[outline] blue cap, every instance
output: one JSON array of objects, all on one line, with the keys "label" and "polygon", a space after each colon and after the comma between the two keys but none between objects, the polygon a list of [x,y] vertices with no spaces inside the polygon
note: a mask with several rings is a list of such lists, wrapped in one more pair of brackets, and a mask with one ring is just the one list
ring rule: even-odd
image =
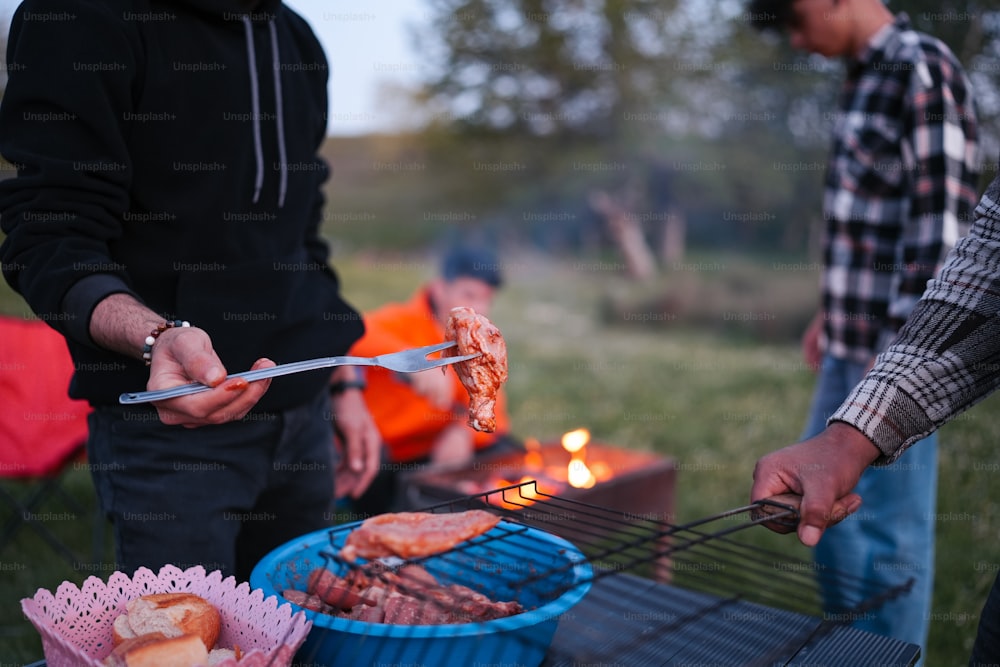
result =
[{"label": "blue cap", "polygon": [[495,288],[501,287],[503,281],[500,263],[498,257],[494,251],[486,247],[458,246],[448,252],[445,256],[442,263],[441,272],[444,279],[450,281],[460,277],[466,277],[480,280]]}]

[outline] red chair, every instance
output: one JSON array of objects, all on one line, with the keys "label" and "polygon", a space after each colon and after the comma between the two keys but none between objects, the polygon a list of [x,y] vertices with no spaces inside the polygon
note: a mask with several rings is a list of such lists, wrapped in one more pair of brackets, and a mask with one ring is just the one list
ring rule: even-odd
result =
[{"label": "red chair", "polygon": [[[74,366],[63,337],[42,321],[0,316],[0,444],[0,479],[16,481],[0,485],[0,501],[12,511],[0,530],[0,552],[9,546],[22,528],[31,528],[55,551],[73,564],[81,560],[58,534],[58,525],[39,510],[56,497],[84,515],[95,512],[86,508],[63,487],[64,475],[74,466],[85,462],[88,403],[68,398],[67,391]],[[103,532],[103,520],[95,521],[93,557],[97,561]]]}]

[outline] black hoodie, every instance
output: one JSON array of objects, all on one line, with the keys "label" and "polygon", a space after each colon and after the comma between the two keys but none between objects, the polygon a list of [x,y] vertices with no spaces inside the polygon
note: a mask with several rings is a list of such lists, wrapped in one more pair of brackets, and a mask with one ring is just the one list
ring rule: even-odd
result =
[{"label": "black hoodie", "polygon": [[[0,153],[17,168],[17,177],[0,183],[0,221],[7,237],[0,251],[5,277],[39,316],[67,336],[76,367],[70,395],[99,404],[114,404],[121,392],[143,389],[149,374],[142,362],[98,348],[87,333],[90,314],[98,301],[115,292],[130,292],[164,317],[185,319],[206,330],[230,373],[245,369],[263,355],[280,362],[343,354],[363,331],[360,315],[340,298],[337,278],[328,265],[328,249],[319,232],[323,203],[321,187],[329,172],[317,153],[325,133],[327,62],[307,22],[276,0],[26,0],[14,15],[8,48],[9,81],[0,111]],[[277,379],[258,407],[267,411],[301,404],[320,392],[328,374],[317,372]]]}]

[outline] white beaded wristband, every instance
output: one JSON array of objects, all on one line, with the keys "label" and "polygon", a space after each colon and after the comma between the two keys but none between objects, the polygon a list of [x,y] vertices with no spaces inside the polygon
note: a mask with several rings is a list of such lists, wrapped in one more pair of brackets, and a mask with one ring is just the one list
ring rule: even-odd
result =
[{"label": "white beaded wristband", "polygon": [[144,346],[142,352],[142,358],[146,366],[151,366],[152,349],[153,345],[161,334],[169,328],[180,327],[191,327],[190,323],[182,320],[168,320],[158,326],[144,339]]}]

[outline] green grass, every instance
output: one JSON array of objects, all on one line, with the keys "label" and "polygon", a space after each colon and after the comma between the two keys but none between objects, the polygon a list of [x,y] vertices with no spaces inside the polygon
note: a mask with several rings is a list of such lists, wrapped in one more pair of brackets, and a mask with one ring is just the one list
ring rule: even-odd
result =
[{"label": "green grass", "polygon": [[[724,261],[726,267],[704,272],[688,266],[668,273],[655,285],[636,286],[598,265],[565,262],[519,253],[505,256],[509,286],[502,292],[492,317],[506,334],[511,365],[508,389],[513,423],[518,436],[551,439],[580,426],[590,429],[595,440],[670,455],[679,463],[676,510],[679,523],[710,515],[747,502],[754,462],[761,455],[795,440],[803,424],[813,381],[789,332],[808,317],[817,284],[811,274],[782,271],[770,262]],[[996,543],[1000,486],[994,483],[997,471],[995,443],[1000,441],[999,397],[993,397],[943,430],[941,446],[937,580],[927,665],[965,665],[981,606],[998,566]],[[79,583],[92,573],[48,557],[26,532],[0,555],[0,663],[25,662],[42,656],[36,634],[20,613],[18,601],[40,587],[55,589],[64,579]],[[361,309],[408,296],[416,284],[434,271],[427,258],[387,258],[359,255],[335,258],[347,296]],[[745,534],[753,543],[803,559],[809,556],[794,538],[755,528]],[[55,526],[81,549],[89,548],[90,524],[83,520]],[[763,331],[746,326],[750,320],[725,316],[734,313],[771,313],[773,330]],[[85,471],[72,471],[71,487],[85,499],[91,493]],[[21,312],[16,298],[0,294],[0,309]],[[670,307],[655,305],[661,294],[671,295]]]}]

